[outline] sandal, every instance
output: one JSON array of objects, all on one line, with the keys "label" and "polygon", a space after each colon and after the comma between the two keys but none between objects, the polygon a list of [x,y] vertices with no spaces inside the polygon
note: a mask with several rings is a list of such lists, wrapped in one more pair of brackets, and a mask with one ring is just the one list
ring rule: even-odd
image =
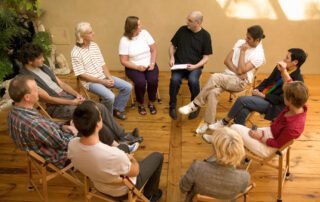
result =
[{"label": "sandal", "polygon": [[151,114],[154,115],[158,112],[157,111],[155,105],[151,104],[148,104],[148,108],[149,108]]},{"label": "sandal", "polygon": [[113,114],[115,117],[121,120],[125,120],[127,118],[125,114],[125,112],[121,112],[115,109],[114,108]]},{"label": "sandal", "polygon": [[139,105],[138,108],[138,110],[139,114],[144,115],[148,114],[147,113],[145,107],[143,105]]}]

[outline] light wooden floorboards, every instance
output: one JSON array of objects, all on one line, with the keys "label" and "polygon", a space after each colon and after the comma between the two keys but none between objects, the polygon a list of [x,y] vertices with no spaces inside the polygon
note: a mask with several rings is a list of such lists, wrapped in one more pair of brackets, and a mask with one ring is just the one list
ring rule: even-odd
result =
[{"label": "light wooden floorboards", "polygon": [[[201,120],[203,109],[200,116],[194,120],[190,121],[184,116],[179,116],[178,121],[172,121],[168,115],[168,99],[169,101],[168,89],[170,76],[170,72],[161,72],[159,85],[162,104],[157,104],[158,114],[154,116],[149,114],[145,116],[140,116],[136,109],[128,108],[128,120],[119,122],[128,132],[137,126],[144,137],[144,141],[140,148],[135,155],[140,160],[153,151],[159,151],[163,153],[165,157],[160,186],[163,191],[163,197],[161,201],[173,202],[177,202],[181,201],[181,195],[179,189],[179,180],[194,159],[203,159],[210,155],[211,150],[210,145],[204,143],[200,137],[194,135],[194,131]],[[303,135],[293,146],[291,158],[291,167],[292,179],[285,182],[283,194],[283,201],[320,201],[320,97],[319,83],[320,75],[306,75],[305,79],[311,94],[308,104],[309,108],[306,127]],[[28,192],[26,189],[26,159],[24,153],[16,149],[6,131],[0,133],[0,201],[9,201],[13,202],[30,201],[41,201],[35,192]],[[252,175],[252,180],[256,183],[256,187],[249,195],[248,201],[276,201],[277,185],[277,174],[275,170],[263,166],[260,170]],[[62,178],[58,178],[49,183],[49,193],[50,201],[69,202],[80,201],[84,201],[83,191]],[[228,93],[223,93],[220,100],[217,118],[222,118],[231,106],[227,101],[228,97]],[[178,105],[183,105],[189,103],[190,99],[188,88],[184,83],[179,94]],[[268,124],[261,116],[257,115],[254,118],[258,126],[263,126]],[[75,88],[75,82],[74,78],[66,77],[61,77]],[[205,73],[202,77],[202,83],[203,85],[210,73]],[[258,82],[266,76],[267,75],[258,75]],[[4,114],[0,115],[1,123],[5,119]],[[115,74],[121,75],[123,73],[115,72]]]}]

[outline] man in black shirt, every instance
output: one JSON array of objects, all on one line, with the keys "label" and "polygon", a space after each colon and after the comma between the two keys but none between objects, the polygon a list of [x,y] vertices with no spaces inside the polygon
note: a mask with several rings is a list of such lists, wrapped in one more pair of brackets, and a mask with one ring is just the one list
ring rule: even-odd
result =
[{"label": "man in black shirt", "polygon": [[[171,40],[171,45],[169,49],[170,59],[169,65],[172,67],[178,64],[185,64],[187,67],[187,69],[172,70],[172,75],[170,81],[170,87],[169,91],[170,97],[170,103],[169,101],[170,108],[169,113],[172,119],[176,120],[177,118],[176,109],[177,95],[179,91],[181,84],[182,79],[184,78],[188,79],[188,84],[191,94],[191,101],[199,94],[200,90],[199,78],[202,72],[203,67],[207,62],[210,54],[212,54],[211,37],[209,33],[204,29],[202,27],[202,23],[203,17],[201,12],[197,11],[193,11],[188,15],[187,20],[187,25],[180,27]],[[199,109],[189,115],[189,119],[195,119],[199,113]]]}]

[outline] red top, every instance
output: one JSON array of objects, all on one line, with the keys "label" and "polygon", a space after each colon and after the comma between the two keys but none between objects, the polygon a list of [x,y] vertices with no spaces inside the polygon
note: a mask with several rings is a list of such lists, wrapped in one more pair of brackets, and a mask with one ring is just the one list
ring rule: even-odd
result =
[{"label": "red top", "polygon": [[281,112],[270,126],[273,137],[274,138],[271,138],[267,139],[266,144],[271,147],[280,148],[288,142],[299,137],[302,133],[304,130],[305,123],[306,117],[307,107],[306,105],[303,107],[305,112],[289,116],[285,116],[285,113],[289,111],[289,108],[287,107]]}]

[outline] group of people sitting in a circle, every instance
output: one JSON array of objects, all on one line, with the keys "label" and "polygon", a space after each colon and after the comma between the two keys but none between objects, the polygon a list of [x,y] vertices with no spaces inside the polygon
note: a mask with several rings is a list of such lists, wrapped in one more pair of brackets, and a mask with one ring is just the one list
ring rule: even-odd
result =
[{"label": "group of people sitting in a circle", "polygon": [[[302,49],[294,48],[289,49],[283,60],[277,63],[270,76],[252,90],[252,96],[239,97],[231,108],[227,116],[216,122],[216,111],[219,95],[224,91],[239,92],[247,88],[253,81],[256,72],[265,62],[262,40],[265,36],[260,25],[248,27],[245,39],[241,39],[236,42],[224,61],[226,68],[224,72],[212,74],[200,91],[199,81],[203,68],[212,52],[210,35],[202,26],[203,15],[198,10],[187,15],[187,25],[180,27],[171,40],[169,64],[171,68],[169,114],[172,119],[177,119],[176,102],[182,79],[187,78],[192,100],[188,105],[180,107],[178,111],[192,119],[197,117],[201,107],[206,106],[203,125],[195,130],[207,142],[212,144],[213,152],[211,157],[204,161],[194,161],[180,182],[180,190],[187,195],[185,201],[191,201],[194,195],[198,193],[223,199],[232,199],[240,192],[244,191],[251,178],[247,171],[236,169],[245,156],[244,146],[256,155],[266,157],[290,141],[299,137],[304,130],[307,108],[308,90],[303,81],[300,69],[308,56]],[[81,22],[75,27],[76,43],[71,52],[71,59],[74,72],[87,90],[98,95],[101,99],[101,104],[88,100],[66,83],[59,79],[44,63],[43,51],[40,46],[33,44],[25,44],[20,51],[20,60],[22,64],[19,75],[12,80],[9,87],[9,93],[14,102],[8,118],[9,133],[19,149],[35,152],[61,169],[72,162],[75,167],[92,180],[96,189],[103,193],[120,198],[126,195],[128,190],[125,185],[108,185],[123,175],[129,177],[136,187],[140,188],[144,185],[144,195],[152,201],[158,201],[162,194],[159,185],[164,155],[155,151],[143,160],[138,162],[133,155],[143,140],[137,128],[128,133],[117,123],[113,116],[122,120],[126,119],[125,107],[131,94],[132,87],[130,83],[111,74],[97,45],[93,40],[94,33],[89,23]],[[154,39],[148,31],[144,30],[138,17],[128,16],[125,22],[125,30],[119,45],[119,55],[121,64],[125,67],[125,74],[133,82],[139,114],[144,115],[148,113],[144,104],[145,91],[148,91],[148,112],[153,115],[157,113],[155,103],[158,86],[159,69],[156,62],[157,52]],[[270,126],[250,129],[245,126],[247,116],[254,111],[265,115],[265,119],[273,121]],[[65,123],[58,123],[41,115],[34,107],[40,99],[46,103],[46,109],[51,117],[65,119]],[[120,89],[117,96],[112,92],[112,88]]]}]

